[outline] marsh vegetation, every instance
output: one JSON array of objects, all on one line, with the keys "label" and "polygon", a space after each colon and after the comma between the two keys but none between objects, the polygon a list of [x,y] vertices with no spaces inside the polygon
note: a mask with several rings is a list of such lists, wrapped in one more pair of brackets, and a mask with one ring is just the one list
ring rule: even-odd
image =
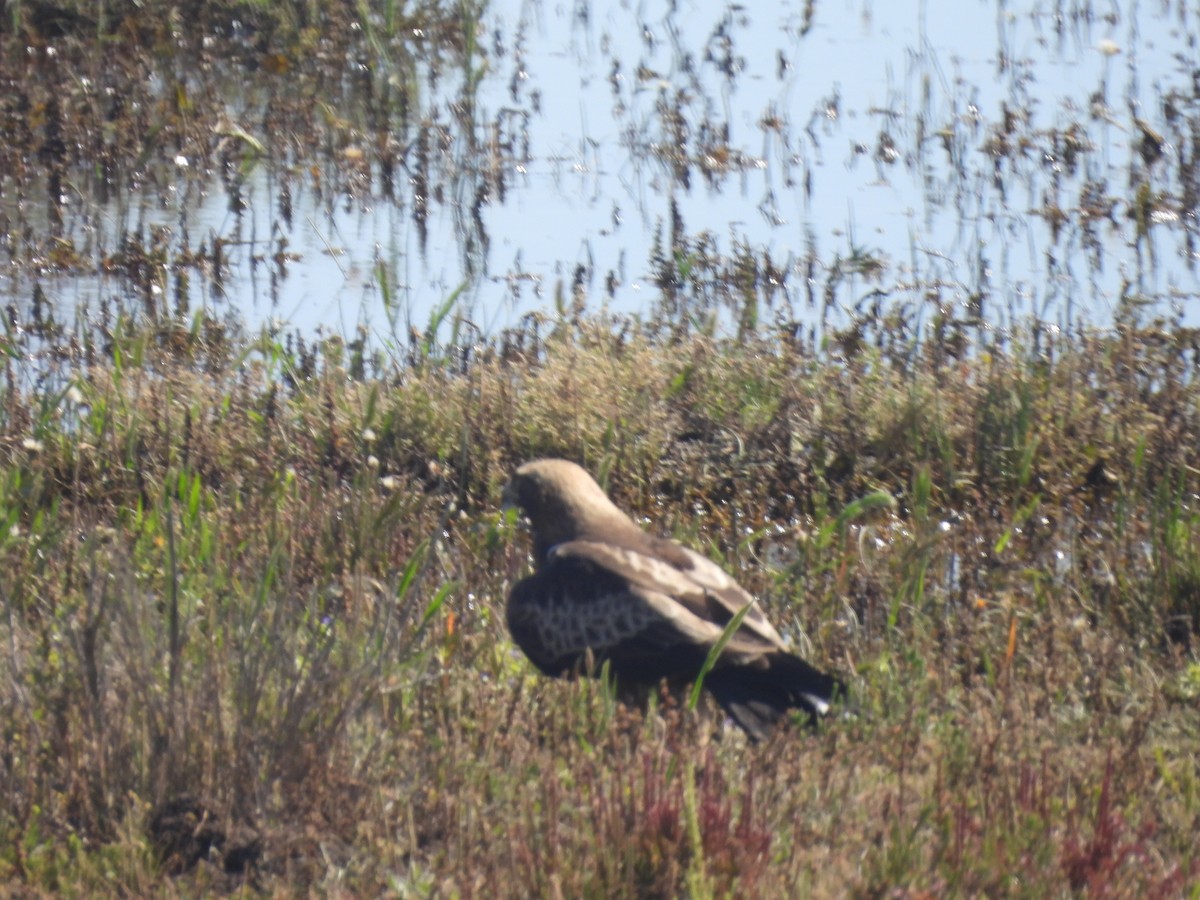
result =
[{"label": "marsh vegetation", "polygon": [[[0,418],[0,877],[15,895],[303,894],[495,897],[722,896],[1194,896],[1199,883],[1200,775],[1196,765],[1200,696],[1200,332],[1130,282],[1107,323],[989,320],[986,300],[938,281],[919,283],[867,250],[785,267],[748,245],[727,251],[673,218],[648,256],[655,301],[638,316],[603,311],[591,273],[564,279],[556,302],[490,332],[474,326],[449,291],[434,311],[381,332],[296,333],[269,322],[255,328],[189,292],[227,276],[226,241],[134,228],[72,230],[55,218],[88,177],[98,190],[202,190],[179,175],[178,155],[236,185],[266,135],[286,135],[305,184],[334,203],[381,190],[391,147],[405,184],[463,158],[414,112],[415,142],[390,143],[419,95],[370,64],[336,117],[277,101],[258,135],[224,128],[225,99],[200,73],[213,54],[292,79],[341,97],[346,51],[399,54],[413,32],[468,85],[477,77],[472,9],[330,9],[318,4],[108,7],[103,22],[73,7],[15,3],[4,26],[4,246],[11,274]],[[574,458],[593,472],[619,505],[726,565],[805,655],[850,680],[858,714],[750,744],[713,707],[666,694],[644,709],[622,706],[604,685],[541,679],[512,645],[501,615],[508,590],[528,569],[526,537],[496,506],[512,469],[538,455]],[[121,274],[121,291],[81,312],[46,294],[54,272],[98,268]],[[1190,188],[1168,197],[1133,180],[1119,201],[1134,249],[1148,248],[1156,208],[1190,209]],[[284,279],[291,252],[276,237],[255,264]],[[1093,207],[1063,202],[1063,228],[1091,228]],[[144,70],[166,63],[186,75],[168,92]],[[484,197],[455,193],[467,236]],[[87,79],[55,61],[91,60]],[[499,178],[505,167],[479,165],[470,177]],[[838,321],[798,313],[838,307]]]}]

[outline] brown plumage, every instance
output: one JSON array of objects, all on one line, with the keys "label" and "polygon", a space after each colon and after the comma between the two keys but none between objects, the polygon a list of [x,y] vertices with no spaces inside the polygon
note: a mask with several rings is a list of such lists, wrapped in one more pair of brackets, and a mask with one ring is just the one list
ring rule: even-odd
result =
[{"label": "brown plumage", "polygon": [[[731,617],[755,601],[718,565],[676,542],[646,534],[612,502],[584,469],[566,460],[543,459],[526,463],[517,470],[504,492],[504,505],[520,507],[532,525],[535,573],[516,584],[507,603],[507,621],[514,640],[541,671],[552,676],[591,674],[606,660],[619,685],[654,685],[663,680],[694,680]],[[795,656],[756,604],[748,611],[703,683],[739,726],[755,738],[761,738],[792,708],[814,716],[825,712],[834,698],[845,693],[842,683]]]}]

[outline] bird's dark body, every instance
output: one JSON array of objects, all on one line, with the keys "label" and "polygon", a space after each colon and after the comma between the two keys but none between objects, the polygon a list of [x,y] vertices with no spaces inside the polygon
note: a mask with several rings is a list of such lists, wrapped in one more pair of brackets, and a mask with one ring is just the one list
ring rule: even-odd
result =
[{"label": "bird's dark body", "polygon": [[517,644],[543,673],[555,677],[589,673],[585,668],[607,662],[618,683],[650,685],[685,671],[698,672],[706,657],[707,650],[683,639],[657,616],[647,611],[640,597],[630,591],[626,580],[589,560],[569,557],[556,559],[538,572],[515,585],[507,609],[508,626]]}]

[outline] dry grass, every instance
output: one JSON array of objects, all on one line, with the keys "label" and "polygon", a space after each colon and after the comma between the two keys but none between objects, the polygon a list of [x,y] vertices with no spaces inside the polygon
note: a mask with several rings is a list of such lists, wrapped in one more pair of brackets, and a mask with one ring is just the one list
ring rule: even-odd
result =
[{"label": "dry grass", "polygon": [[[3,399],[2,618],[0,880],[28,893],[197,894],[214,890],[418,896],[641,896],[1178,895],[1196,891],[1200,787],[1195,768],[1200,576],[1196,497],[1200,474],[1200,402],[1188,334],[1150,330],[1084,334],[1034,353],[1017,343],[952,356],[934,344],[896,354],[862,344],[822,354],[761,332],[734,343],[675,331],[668,340],[630,323],[591,321],[502,336],[467,360],[437,351],[352,379],[336,353],[291,350],[266,338],[242,344],[200,323],[189,331],[115,326],[93,354],[26,386],[10,373]],[[524,541],[495,511],[499,488],[516,462],[542,454],[568,455],[601,474],[622,504],[729,564],[813,659],[852,677],[860,714],[750,747],[709,709],[689,713],[668,696],[648,711],[621,708],[602,685],[545,682],[512,649],[500,615],[507,590],[525,568]]]}]

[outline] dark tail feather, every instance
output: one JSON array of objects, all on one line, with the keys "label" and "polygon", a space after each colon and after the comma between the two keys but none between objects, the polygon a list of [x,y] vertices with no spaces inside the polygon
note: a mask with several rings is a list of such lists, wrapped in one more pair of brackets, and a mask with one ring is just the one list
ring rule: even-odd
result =
[{"label": "dark tail feather", "polygon": [[755,740],[764,738],[778,721],[793,709],[807,713],[811,722],[827,712],[833,702],[846,697],[846,686],[837,678],[820,672],[799,657],[780,651],[767,656],[765,668],[746,665],[716,668],[709,673],[704,684],[734,721]]}]

